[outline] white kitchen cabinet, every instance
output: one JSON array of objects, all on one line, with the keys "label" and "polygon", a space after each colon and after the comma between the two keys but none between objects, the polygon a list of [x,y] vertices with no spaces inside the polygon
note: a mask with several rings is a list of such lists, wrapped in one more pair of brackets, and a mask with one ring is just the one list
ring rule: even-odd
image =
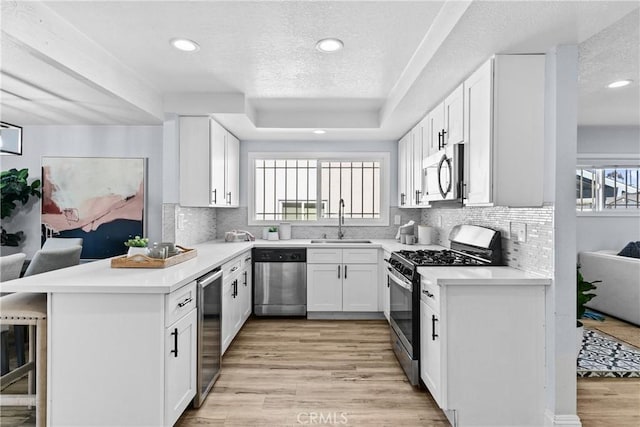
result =
[{"label": "white kitchen cabinet", "polygon": [[223,264],[222,269],[223,273],[222,294],[221,345],[223,355],[248,318],[251,313],[251,283],[244,281],[249,278],[246,273],[247,257],[250,267],[251,259],[249,250],[243,254]]},{"label": "white kitchen cabinet", "polygon": [[348,249],[314,249],[307,250],[307,311],[312,312],[378,312],[378,267],[377,263],[378,253],[377,249],[360,248]]},{"label": "white kitchen cabinet", "polygon": [[449,145],[464,142],[464,91],[462,83],[443,101],[444,119],[444,141],[445,145]]},{"label": "white kitchen cabinet", "polygon": [[443,138],[442,134],[445,124],[445,112],[444,103],[442,102],[433,109],[428,114],[430,120],[429,127],[429,138],[430,144],[429,155],[436,153],[443,147]]},{"label": "white kitchen cabinet", "polygon": [[497,55],[484,64],[464,82],[465,138],[466,147],[465,160],[465,181],[467,189],[465,204],[469,206],[511,206],[516,207],[541,206],[543,201],[544,143],[544,89],[545,55]]},{"label": "white kitchen cabinet", "polygon": [[399,142],[399,166],[398,170],[399,182],[399,206],[404,208],[415,207],[419,207],[423,204],[422,199],[422,170],[423,148],[423,122],[418,122]]},{"label": "white kitchen cabinet", "polygon": [[390,259],[390,252],[384,250],[382,255],[383,259],[379,263],[382,267],[382,281],[380,284],[380,291],[381,309],[383,312],[385,317],[389,322],[390,314],[390,290],[388,278],[388,274],[389,274],[387,265],[385,261]]},{"label": "white kitchen cabinet", "polygon": [[408,133],[399,140],[398,145],[398,207],[405,207],[408,202],[408,176],[409,178],[408,169],[408,163],[410,144],[409,142],[411,137],[410,133]]},{"label": "white kitchen cabinet", "polygon": [[239,141],[218,123],[206,116],[182,116],[179,121],[180,153],[180,204],[184,206],[211,207],[237,207],[239,202]]},{"label": "white kitchen cabinet", "polygon": [[342,264],[314,264],[307,262],[307,311],[336,312],[342,311],[342,277],[337,269],[342,268]]},{"label": "white kitchen cabinet", "polygon": [[[170,293],[127,293],[61,292],[48,294],[49,306],[48,318],[56,320],[49,322],[48,363],[51,376],[48,383],[47,424],[54,426],[172,426],[196,394],[197,315],[195,294],[196,284],[192,282]],[[176,329],[178,354],[171,353],[176,347]],[[138,286],[133,279],[129,287]]]},{"label": "white kitchen cabinet", "polygon": [[196,381],[197,377],[197,310],[193,308],[191,312],[165,329],[165,374],[164,378],[165,386],[165,419],[168,425],[173,425],[178,419],[195,395],[197,385]]},{"label": "white kitchen cabinet", "polygon": [[440,286],[428,277],[421,277],[421,357],[420,370],[421,378],[434,399],[450,420],[456,418],[458,426],[544,426],[545,373],[545,286],[502,283],[497,285],[470,283],[466,285],[460,283]]},{"label": "white kitchen cabinet", "polygon": [[241,255],[243,261],[243,265],[241,274],[242,276],[242,283],[240,286],[240,300],[242,325],[250,317],[252,310],[252,262],[251,251],[248,251]]}]

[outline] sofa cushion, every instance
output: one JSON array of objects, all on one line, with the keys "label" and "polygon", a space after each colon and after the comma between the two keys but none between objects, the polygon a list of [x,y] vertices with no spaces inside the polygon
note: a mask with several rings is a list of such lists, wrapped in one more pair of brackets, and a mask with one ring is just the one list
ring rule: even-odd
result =
[{"label": "sofa cushion", "polygon": [[617,254],[620,256],[630,257],[635,258],[640,258],[640,241],[636,241],[638,242],[630,242]]}]

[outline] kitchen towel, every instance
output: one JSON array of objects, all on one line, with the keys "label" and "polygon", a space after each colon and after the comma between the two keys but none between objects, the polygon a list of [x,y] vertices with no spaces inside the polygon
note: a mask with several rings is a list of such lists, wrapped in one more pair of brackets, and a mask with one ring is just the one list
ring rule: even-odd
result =
[{"label": "kitchen towel", "polygon": [[432,227],[427,226],[423,225],[418,225],[418,244],[423,245],[428,245],[432,244]]}]

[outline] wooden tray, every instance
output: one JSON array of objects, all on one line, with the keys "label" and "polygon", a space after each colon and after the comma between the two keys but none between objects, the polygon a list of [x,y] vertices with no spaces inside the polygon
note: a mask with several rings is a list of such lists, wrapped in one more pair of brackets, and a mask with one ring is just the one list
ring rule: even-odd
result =
[{"label": "wooden tray", "polygon": [[140,254],[135,255],[131,257],[127,257],[126,255],[114,258],[111,259],[111,268],[165,268],[184,262],[197,256],[197,250],[185,248],[176,244],[176,247],[183,251],[176,255],[163,259],[153,258]]}]

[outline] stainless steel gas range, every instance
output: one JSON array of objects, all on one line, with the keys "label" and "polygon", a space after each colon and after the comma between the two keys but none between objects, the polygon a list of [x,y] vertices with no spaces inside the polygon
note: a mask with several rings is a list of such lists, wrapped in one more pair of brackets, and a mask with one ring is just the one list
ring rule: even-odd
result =
[{"label": "stainless steel gas range", "polygon": [[388,286],[390,290],[390,318],[392,347],[411,384],[416,386],[419,382],[420,338],[420,277],[416,269],[421,266],[495,266],[502,265],[501,237],[499,231],[472,225],[458,225],[453,228],[449,236],[450,249],[440,250],[425,250],[409,251],[405,250],[393,252],[388,261]]}]

